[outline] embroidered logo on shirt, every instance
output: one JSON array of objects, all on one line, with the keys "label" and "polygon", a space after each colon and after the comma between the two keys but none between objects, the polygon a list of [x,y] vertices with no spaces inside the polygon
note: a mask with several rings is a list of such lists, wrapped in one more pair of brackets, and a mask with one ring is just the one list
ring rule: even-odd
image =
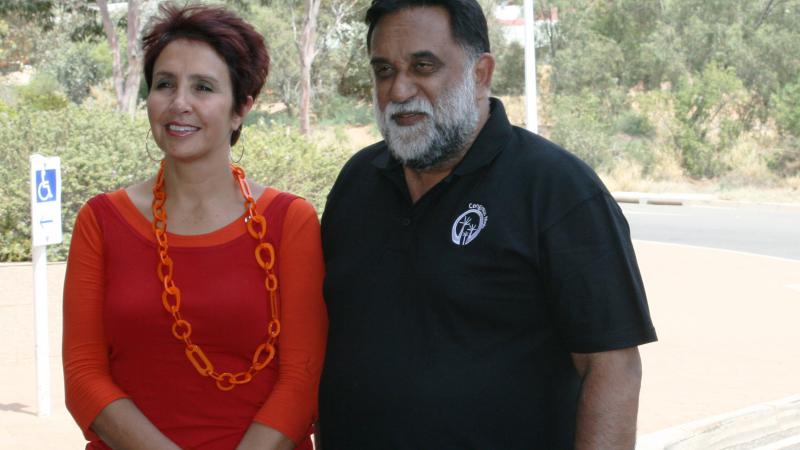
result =
[{"label": "embroidered logo on shirt", "polygon": [[453,243],[464,246],[473,241],[485,227],[487,223],[488,217],[485,207],[479,204],[473,203],[468,204],[469,209],[460,215],[454,222],[452,227],[451,236]]}]

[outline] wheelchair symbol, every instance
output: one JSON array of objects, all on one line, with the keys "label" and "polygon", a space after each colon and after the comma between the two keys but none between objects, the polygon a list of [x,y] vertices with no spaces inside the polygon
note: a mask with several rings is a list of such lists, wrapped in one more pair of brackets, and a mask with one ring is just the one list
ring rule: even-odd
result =
[{"label": "wheelchair symbol", "polygon": [[41,203],[43,202],[56,201],[55,182],[56,174],[54,169],[47,169],[36,172],[36,176],[37,186],[36,190],[37,196],[37,202]]}]

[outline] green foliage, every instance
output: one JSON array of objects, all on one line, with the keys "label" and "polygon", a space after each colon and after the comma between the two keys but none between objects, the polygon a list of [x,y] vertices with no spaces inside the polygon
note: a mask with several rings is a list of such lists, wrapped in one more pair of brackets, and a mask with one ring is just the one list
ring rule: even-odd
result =
[{"label": "green foliage", "polygon": [[733,146],[735,140],[743,130],[742,124],[732,118],[739,114],[746,99],[746,92],[741,81],[732,68],[721,68],[715,62],[706,67],[697,79],[687,77],[682,81],[676,94],[676,116],[682,126],[677,137],[677,144],[683,155],[683,165],[689,174],[695,177],[714,177],[722,174],[729,169],[725,162],[725,155]]},{"label": "green foliage", "polygon": [[346,159],[352,154],[352,150],[343,146],[321,146],[302,136],[296,131],[290,131],[283,127],[257,128],[246,144],[248,149],[242,163],[249,176],[270,186],[302,196],[311,202],[320,214],[324,206],[327,194]]},{"label": "green foliage", "polygon": [[39,110],[55,110],[65,108],[68,104],[68,100],[61,90],[61,86],[53,76],[47,73],[40,73],[35,75],[29,84],[22,86],[18,88],[18,94],[22,102],[34,109]]},{"label": "green foliage", "polygon": [[[51,258],[62,261],[66,255],[77,210],[89,199],[98,193],[112,191],[152,176],[158,166],[145,155],[145,138],[148,125],[143,113],[131,119],[127,114],[73,105],[62,109],[41,111],[26,107],[10,111],[0,103],[0,174],[0,253],[0,261],[19,261],[30,259],[29,156],[33,153],[61,157],[63,191],[62,200],[64,243],[49,247]],[[321,212],[328,191],[346,158],[352,153],[353,149],[319,145],[284,127],[269,127],[256,123],[247,127],[243,142],[246,149],[242,163],[251,177],[267,184],[306,197]],[[150,152],[154,155],[159,151],[151,142]],[[239,144],[233,150],[238,156]]]},{"label": "green foliage", "polygon": [[557,97],[553,110],[553,116],[554,128],[551,135],[552,140],[575,154],[595,169],[613,167],[614,157],[611,151],[612,145],[611,132],[612,126],[607,120],[609,105],[605,104],[601,97],[593,93],[586,92],[581,95],[561,95]]},{"label": "green foliage", "polygon": [[524,94],[525,84],[524,47],[516,42],[512,42],[497,49],[495,55],[497,60],[492,83],[492,92],[497,95],[520,95]]},{"label": "green foliage", "polygon": [[315,110],[320,118],[319,123],[325,125],[367,125],[373,121],[373,113],[371,104],[365,102],[354,98],[346,97],[339,95],[332,95],[325,99],[318,101]]},{"label": "green foliage", "polygon": [[647,117],[634,111],[627,111],[619,117],[616,123],[616,129],[621,132],[631,136],[646,137],[652,136],[654,133],[654,128]]},{"label": "green foliage", "polygon": [[796,137],[800,137],[800,77],[796,82],[790,85],[785,86],[780,92],[774,102],[775,116],[778,125],[783,132],[790,134]]},{"label": "green foliage", "polygon": [[46,70],[54,74],[59,82],[64,88],[66,94],[73,103],[79,104],[89,95],[91,87],[111,76],[112,68],[110,51],[106,42],[95,44],[89,42],[70,43],[45,64]]},{"label": "green foliage", "polygon": [[587,89],[600,91],[614,88],[620,85],[624,64],[624,55],[619,45],[614,41],[602,35],[585,30],[572,37],[580,41],[580,45],[572,45],[559,52],[554,61],[555,72],[553,76],[556,92],[574,94]]},{"label": "green foliage", "polygon": [[36,65],[47,62],[60,52],[62,46],[74,42],[98,39],[102,34],[102,27],[97,19],[97,12],[84,0],[1,0],[0,5],[0,72],[11,72],[22,69],[25,65]]}]

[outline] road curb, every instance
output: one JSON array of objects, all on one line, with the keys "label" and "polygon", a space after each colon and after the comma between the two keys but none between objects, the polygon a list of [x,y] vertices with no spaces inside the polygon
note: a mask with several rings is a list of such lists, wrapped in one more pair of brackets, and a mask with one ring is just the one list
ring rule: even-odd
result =
[{"label": "road curb", "polygon": [[715,196],[707,194],[671,193],[657,193],[635,192],[620,191],[611,193],[614,199],[620,203],[627,203],[661,205],[679,206],[693,202],[711,202],[716,200]]},{"label": "road curb", "polygon": [[773,210],[800,210],[800,203],[774,202],[758,202],[738,200],[731,200],[721,199],[712,194],[678,193],[654,193],[642,192],[614,191],[610,193],[618,203],[639,204],[680,206],[687,205],[707,205],[723,207],[742,207],[763,208]]},{"label": "road curb", "polygon": [[800,394],[775,401],[763,403],[721,415],[703,419],[638,437],[636,450],[710,450],[721,449],[758,450],[778,450],[798,448],[800,444]]}]

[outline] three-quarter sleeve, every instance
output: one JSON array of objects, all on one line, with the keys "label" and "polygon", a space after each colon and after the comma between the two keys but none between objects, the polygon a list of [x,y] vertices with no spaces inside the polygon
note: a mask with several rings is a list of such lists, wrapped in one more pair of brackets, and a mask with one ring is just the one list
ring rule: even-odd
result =
[{"label": "three-quarter sleeve", "polygon": [[297,443],[302,441],[308,434],[310,424],[316,419],[319,381],[323,364],[328,324],[322,289],[324,274],[319,222],[312,204],[299,198],[290,204],[284,223],[280,247],[278,251],[281,319],[281,331],[278,348],[278,379],[267,400],[253,420],[276,429]]},{"label": "three-quarter sleeve", "polygon": [[90,206],[86,204],[78,213],[71,241],[65,279],[63,301],[63,346],[62,350],[65,384],[66,404],[68,409],[88,440],[99,439],[90,429],[91,424],[102,409],[113,401],[128,396],[111,380],[108,357],[108,346],[105,335],[103,321],[104,278],[102,233]]}]

